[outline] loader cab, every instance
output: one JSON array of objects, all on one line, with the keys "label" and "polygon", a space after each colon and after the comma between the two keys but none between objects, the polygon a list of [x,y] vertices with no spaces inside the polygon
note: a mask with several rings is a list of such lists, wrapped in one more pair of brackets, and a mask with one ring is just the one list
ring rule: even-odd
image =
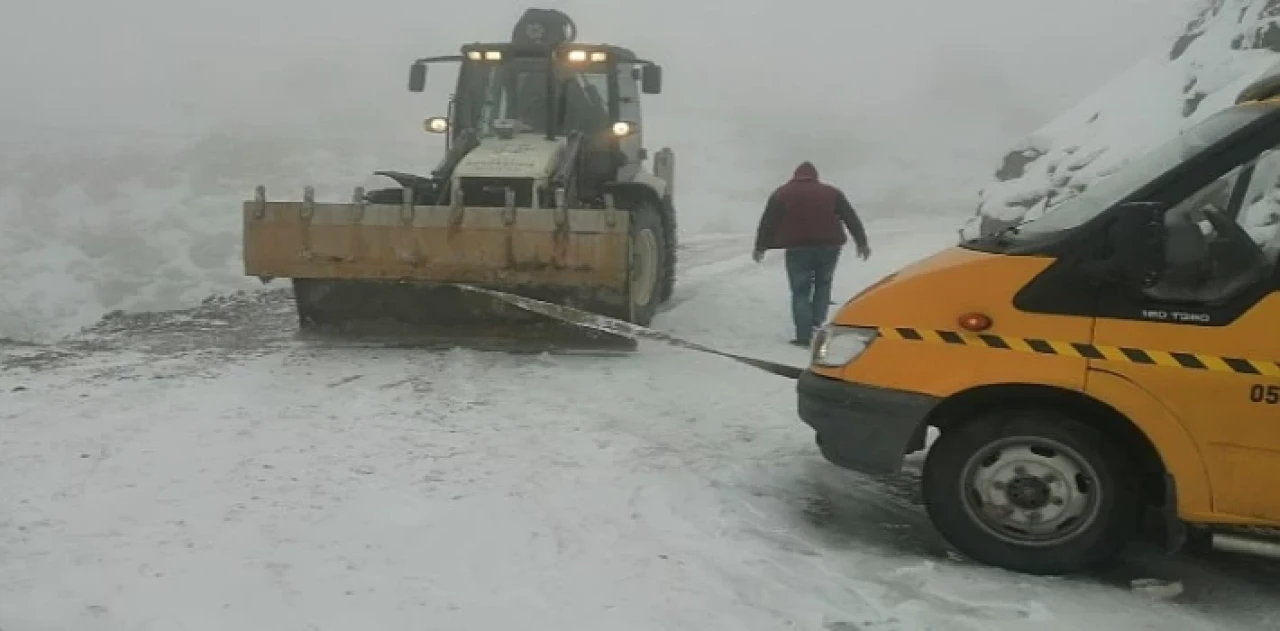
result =
[{"label": "loader cab", "polygon": [[448,117],[428,120],[427,131],[447,134],[452,146],[510,134],[536,134],[551,140],[581,134],[586,168],[603,182],[626,178],[628,170],[638,170],[645,158],[639,94],[660,94],[662,87],[662,67],[637,57],[632,51],[616,46],[565,43],[554,47],[535,44],[473,44],[462,47],[460,56],[416,61],[411,71],[410,90],[420,92],[425,84],[425,64],[439,59],[461,62]]}]

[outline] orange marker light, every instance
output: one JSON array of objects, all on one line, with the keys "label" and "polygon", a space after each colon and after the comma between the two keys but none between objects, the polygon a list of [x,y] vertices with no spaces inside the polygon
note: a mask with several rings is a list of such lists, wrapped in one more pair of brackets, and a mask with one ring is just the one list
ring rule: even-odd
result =
[{"label": "orange marker light", "polygon": [[989,329],[993,323],[990,317],[981,313],[967,313],[960,316],[958,321],[961,328],[968,331],[975,332],[980,332]]}]

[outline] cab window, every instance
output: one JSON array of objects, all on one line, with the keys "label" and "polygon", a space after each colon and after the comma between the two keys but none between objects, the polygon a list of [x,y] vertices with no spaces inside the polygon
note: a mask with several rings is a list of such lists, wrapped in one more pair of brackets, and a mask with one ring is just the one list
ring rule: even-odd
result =
[{"label": "cab window", "polygon": [[1253,240],[1273,264],[1280,256],[1280,149],[1270,151],[1263,155],[1252,175],[1248,190],[1244,197],[1239,222]]},{"label": "cab window", "polygon": [[564,86],[566,98],[566,129],[580,131],[591,136],[607,129],[610,123],[609,106],[609,75],[603,72],[577,72],[564,80],[568,83]]},{"label": "cab window", "polygon": [[1175,205],[1164,216],[1166,235],[1162,275],[1155,285],[1144,289],[1148,297],[1164,301],[1205,304],[1227,300],[1270,277],[1280,254],[1280,242],[1276,239],[1280,220],[1280,152],[1274,149],[1263,153],[1256,159],[1232,170]]},{"label": "cab window", "polygon": [[621,62],[616,65],[616,75],[618,88],[619,110],[619,119],[634,122],[641,120],[640,101],[640,96],[637,84],[637,80],[633,74],[635,67],[632,63]]}]

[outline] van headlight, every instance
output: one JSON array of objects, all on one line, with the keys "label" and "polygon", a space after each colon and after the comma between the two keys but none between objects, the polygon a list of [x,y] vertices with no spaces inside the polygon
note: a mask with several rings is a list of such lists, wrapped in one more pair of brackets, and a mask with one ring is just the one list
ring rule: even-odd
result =
[{"label": "van headlight", "polygon": [[826,325],[819,330],[813,344],[812,363],[825,367],[840,367],[852,362],[860,356],[878,335],[877,330],[873,328],[855,327],[835,325]]}]

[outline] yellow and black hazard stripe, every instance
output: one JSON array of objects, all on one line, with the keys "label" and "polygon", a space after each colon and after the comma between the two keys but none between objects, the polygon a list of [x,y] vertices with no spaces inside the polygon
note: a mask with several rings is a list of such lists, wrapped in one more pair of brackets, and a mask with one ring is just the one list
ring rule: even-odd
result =
[{"label": "yellow and black hazard stripe", "polygon": [[1231,373],[1280,377],[1280,361],[1224,357],[1193,353],[1111,346],[1049,340],[910,328],[881,328],[877,329],[881,337],[896,340],[971,346],[1027,353],[1065,356],[1084,359]]}]

